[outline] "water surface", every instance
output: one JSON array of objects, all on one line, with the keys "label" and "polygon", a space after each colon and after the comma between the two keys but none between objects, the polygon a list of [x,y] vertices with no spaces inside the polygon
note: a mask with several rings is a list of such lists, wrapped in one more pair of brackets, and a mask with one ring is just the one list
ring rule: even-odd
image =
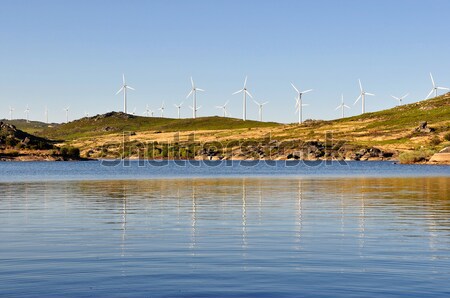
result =
[{"label": "water surface", "polygon": [[[1,171],[15,174],[0,181],[0,297],[296,297],[446,297],[450,294],[450,176],[439,167],[429,168],[430,177],[413,177],[412,173],[405,171],[407,177],[395,177],[392,171],[398,169],[389,163],[373,164],[378,167],[386,166],[385,172],[377,176],[365,165],[353,164],[356,174],[342,175],[326,167],[327,174],[320,176],[319,168],[311,178],[303,168],[270,171],[262,169],[249,178],[244,177],[247,170],[236,167],[214,176],[188,178],[188,174],[176,173],[169,179],[157,175],[156,171],[145,173],[152,168],[139,168],[133,180],[130,171],[117,168],[116,174],[97,175],[95,180],[88,179],[90,163],[62,163],[64,170],[57,178],[58,169],[47,163],[32,163],[28,164],[37,174],[24,173],[20,178],[16,171],[28,163],[14,163]],[[46,168],[40,177],[37,173],[40,166]],[[368,173],[366,177],[360,177],[361,172]]]}]

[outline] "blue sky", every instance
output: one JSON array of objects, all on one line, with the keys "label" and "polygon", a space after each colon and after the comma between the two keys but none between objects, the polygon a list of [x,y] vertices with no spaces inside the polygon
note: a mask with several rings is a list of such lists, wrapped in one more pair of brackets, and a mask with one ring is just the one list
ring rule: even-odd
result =
[{"label": "blue sky", "polygon": [[[350,115],[360,114],[361,105],[352,105],[358,95],[358,79],[361,79],[366,90],[377,95],[367,99],[366,111],[374,111],[392,107],[396,104],[389,94],[400,96],[409,91],[406,103],[422,100],[432,88],[428,72],[432,72],[438,84],[450,87],[450,27],[448,23],[450,0],[419,1],[415,0],[343,1],[322,0],[314,1],[205,1],[45,1],[2,0],[0,14],[0,85],[0,118],[9,118],[9,106],[15,107],[14,118],[23,118],[26,105],[30,106],[30,120],[44,120],[44,106],[49,105],[49,121],[62,122],[65,118],[64,106],[70,105],[70,119],[79,118],[87,111],[92,115],[122,108],[122,97],[114,94],[120,88],[122,72],[126,75],[128,83],[137,90],[130,92],[128,109],[142,115],[147,104],[153,109],[158,108],[164,99],[167,107],[166,116],[176,117],[176,110],[172,104],[184,101],[182,116],[190,118],[191,112],[185,98],[190,88],[189,76],[193,76],[197,86],[207,91],[198,95],[199,116],[217,115],[221,112],[213,107],[230,100],[229,109],[233,117],[242,117],[242,97],[231,93],[242,87],[244,76],[248,75],[248,88],[258,101],[269,101],[264,110],[264,119],[288,123],[296,121],[294,91],[290,85],[291,80],[301,89],[315,89],[304,97],[304,102],[310,105],[304,109],[304,118],[331,119],[341,116],[336,109],[342,92],[351,110],[345,111]],[[248,102],[248,118],[257,119],[257,108],[254,103]]]}]

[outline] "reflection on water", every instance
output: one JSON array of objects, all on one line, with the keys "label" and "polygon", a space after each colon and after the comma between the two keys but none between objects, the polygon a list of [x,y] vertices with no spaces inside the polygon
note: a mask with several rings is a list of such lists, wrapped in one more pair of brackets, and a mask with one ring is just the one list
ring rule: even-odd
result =
[{"label": "reflection on water", "polygon": [[261,178],[209,179],[168,179],[133,181],[80,181],[31,183],[0,183],[0,220],[2,244],[0,248],[0,279],[4,281],[0,291],[0,296],[202,296],[275,296],[279,297],[322,296],[346,297],[352,294],[356,296],[400,296],[407,290],[409,296],[442,295],[449,293],[450,265],[450,177],[430,178],[276,179]]}]

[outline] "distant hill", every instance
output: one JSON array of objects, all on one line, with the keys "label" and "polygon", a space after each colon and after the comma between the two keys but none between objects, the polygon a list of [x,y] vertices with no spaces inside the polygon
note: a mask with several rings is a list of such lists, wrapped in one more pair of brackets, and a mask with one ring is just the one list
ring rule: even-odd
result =
[{"label": "distant hill", "polygon": [[47,124],[47,123],[36,121],[30,121],[28,122],[24,119],[12,119],[14,120],[1,119],[0,121],[4,123],[7,123],[13,125],[18,129],[26,132],[32,134],[39,134],[43,130],[49,127],[54,127],[59,125],[61,124],[53,123]]},{"label": "distant hill", "polygon": [[145,131],[164,132],[187,131],[212,130],[237,129],[260,127],[276,127],[281,125],[274,122],[244,121],[239,119],[213,116],[214,117],[202,117],[194,119],[188,118],[182,119],[178,119],[155,117],[146,117],[136,116],[119,112],[111,112],[93,117],[87,117],[68,123],[46,128],[38,132],[38,135],[53,139],[66,140],[73,140],[79,138],[98,136],[116,133],[120,133],[124,131],[139,132]]}]

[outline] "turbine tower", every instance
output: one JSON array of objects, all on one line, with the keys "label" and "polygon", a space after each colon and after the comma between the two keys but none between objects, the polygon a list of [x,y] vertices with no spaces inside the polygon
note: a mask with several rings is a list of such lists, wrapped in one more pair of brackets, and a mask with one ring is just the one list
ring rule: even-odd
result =
[{"label": "turbine tower", "polygon": [[255,104],[259,107],[259,121],[262,122],[262,116],[263,106],[269,102],[267,101],[263,103],[260,103],[255,100],[253,100]]},{"label": "turbine tower", "polygon": [[192,108],[193,112],[193,117],[195,120],[196,116],[196,111],[201,108],[197,108],[196,101],[196,95],[197,91],[201,91],[204,92],[205,90],[195,87],[194,81],[191,75],[191,84],[192,88],[186,98],[187,100],[192,94],[193,100],[193,107],[195,108]]},{"label": "turbine tower", "polygon": [[10,120],[12,120],[12,116],[13,112],[15,109],[10,106],[9,108],[9,112]]},{"label": "turbine tower", "polygon": [[247,95],[251,98],[253,99],[252,95],[248,91],[246,86],[247,80],[248,77],[246,76],[244,81],[244,85],[243,88],[237,91],[232,94],[233,95],[240,93],[243,93],[243,119],[245,122],[246,118],[246,97]]},{"label": "turbine tower", "polygon": [[398,97],[391,95],[392,99],[393,98],[399,102],[399,105],[402,105],[403,98],[404,99],[410,94],[408,93],[406,94],[405,95],[401,97]]},{"label": "turbine tower", "polygon": [[183,104],[183,102],[182,102],[178,105],[174,104],[175,108],[176,106],[178,117],[179,120],[180,118],[180,109]]},{"label": "turbine tower", "polygon": [[165,103],[163,100],[161,107],[157,109],[161,111],[161,118],[165,117],[164,116]]},{"label": "turbine tower", "polygon": [[344,112],[345,108],[351,109],[350,108],[350,107],[346,105],[345,106],[344,100],[343,93],[341,96],[341,104],[338,106],[337,106],[335,110],[341,109],[341,114],[342,112],[341,118],[344,118]]},{"label": "turbine tower", "polygon": [[359,78],[360,93],[359,97],[356,100],[354,104],[355,105],[359,100],[360,98],[362,101],[362,114],[366,113],[365,112],[365,96],[367,95],[371,96],[375,96],[375,94],[369,93],[365,91],[364,90],[361,83],[361,81]]},{"label": "turbine tower", "polygon": [[66,113],[66,123],[70,122],[69,121],[68,119],[70,118],[68,118],[69,110],[70,106],[68,106],[64,109],[63,109]]},{"label": "turbine tower", "polygon": [[433,87],[430,92],[426,98],[426,99],[430,98],[430,97],[434,91],[435,94],[435,97],[439,96],[437,94],[438,90],[450,90],[450,88],[444,87],[436,86],[435,82],[431,73],[430,72],[430,76],[432,83]]},{"label": "turbine tower", "polygon": [[291,84],[294,89],[297,93],[296,102],[296,112],[298,112],[298,122],[300,125],[303,121],[302,117],[303,119],[302,107],[307,105],[302,103],[302,98],[303,94],[313,91],[313,89],[309,89],[304,91],[299,91],[293,83],[291,81]]},{"label": "turbine tower", "polygon": [[146,109],[144,113],[142,113],[148,117],[150,116],[151,109],[150,111],[149,107],[147,103],[146,108]]},{"label": "turbine tower", "polygon": [[126,83],[124,73],[123,75],[123,84],[122,86],[116,94],[116,95],[123,91],[124,97],[124,112],[126,115],[127,111],[127,89],[134,90],[136,90],[130,86],[129,87]]},{"label": "turbine tower", "polygon": [[25,111],[24,112],[26,115],[26,122],[29,123],[29,114],[30,110],[28,105],[27,104]]},{"label": "turbine tower", "polygon": [[224,105],[220,106],[215,106],[216,108],[221,109],[222,109],[223,113],[223,117],[229,116],[228,115],[228,111],[226,107],[229,102],[228,100]]}]

